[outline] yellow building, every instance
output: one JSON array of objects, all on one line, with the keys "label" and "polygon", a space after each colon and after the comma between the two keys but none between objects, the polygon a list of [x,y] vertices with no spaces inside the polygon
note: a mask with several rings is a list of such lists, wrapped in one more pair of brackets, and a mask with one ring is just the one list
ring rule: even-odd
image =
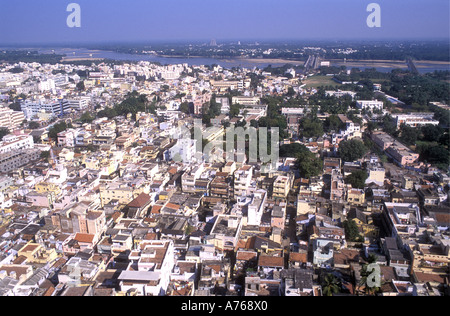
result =
[{"label": "yellow building", "polygon": [[52,183],[44,182],[42,182],[35,185],[35,191],[41,194],[48,193],[52,193],[54,197],[55,196],[59,196],[60,195],[62,191],[60,187],[60,186],[57,185]]},{"label": "yellow building", "polygon": [[286,176],[278,176],[275,180],[273,184],[273,198],[278,198],[285,199],[288,195],[292,186],[293,182],[293,177],[290,175]]},{"label": "yellow building", "polygon": [[139,162],[142,158],[135,154],[135,152],[128,150],[124,152],[124,155],[123,159],[130,163],[135,163]]},{"label": "yellow building", "polygon": [[126,134],[128,135],[121,136],[117,138],[116,137],[115,143],[118,149],[122,150],[127,148],[131,147],[133,143],[135,140],[134,134]]},{"label": "yellow building", "polygon": [[85,158],[84,162],[86,166],[86,169],[96,170],[100,170],[103,174],[105,174],[109,175],[113,173],[117,170],[118,164],[115,159],[110,159],[106,157],[98,157],[93,156]]},{"label": "yellow building", "polygon": [[166,201],[170,198],[171,194],[170,193],[166,191],[163,191],[159,193],[159,200],[162,201]]},{"label": "yellow building", "polygon": [[97,170],[99,170],[100,166],[100,160],[96,157],[88,157],[84,159],[84,164],[86,165],[86,169]]},{"label": "yellow building", "polygon": [[413,254],[414,258],[413,263],[413,269],[415,272],[419,272],[431,274],[447,275],[450,262],[450,253],[447,246],[441,241],[439,241],[435,244],[418,244],[414,249]]},{"label": "yellow building", "polygon": [[351,189],[348,190],[347,197],[347,202],[354,205],[361,205],[365,203],[365,194],[363,190],[351,188]]},{"label": "yellow building", "polygon": [[30,242],[23,247],[18,251],[18,256],[22,256],[26,258],[28,262],[39,264],[45,264],[55,260],[58,256],[55,249],[46,250],[42,245]]},{"label": "yellow building", "polygon": [[315,200],[313,200],[303,199],[299,194],[299,198],[297,201],[297,216],[308,214],[313,214],[316,212],[316,208],[317,209]]},{"label": "yellow building", "polygon": [[371,215],[366,212],[360,211],[362,210],[352,209],[349,214],[349,219],[353,220],[357,226],[359,231],[364,237],[373,238],[378,238],[379,236],[379,232],[380,232],[378,227],[374,225],[373,219]]},{"label": "yellow building", "polygon": [[366,182],[366,183],[370,181],[381,184],[384,184],[385,174],[385,169],[383,168],[369,168],[368,171],[368,178]]},{"label": "yellow building", "polygon": [[118,164],[115,160],[111,159],[104,158],[101,162],[100,165],[100,169],[103,174],[111,175],[112,173],[116,172],[118,168]]},{"label": "yellow building", "polygon": [[140,153],[140,157],[150,160],[155,160],[157,157],[160,151],[158,147],[154,146],[145,146],[141,149]]},{"label": "yellow building", "polygon": [[133,189],[125,184],[111,183],[106,184],[102,184],[100,187],[100,194],[102,205],[103,206],[107,204],[113,200],[117,200],[120,205],[126,205],[133,200]]},{"label": "yellow building", "polygon": [[64,148],[59,155],[59,158],[65,161],[72,161],[74,158],[75,153],[72,151],[66,148]]}]

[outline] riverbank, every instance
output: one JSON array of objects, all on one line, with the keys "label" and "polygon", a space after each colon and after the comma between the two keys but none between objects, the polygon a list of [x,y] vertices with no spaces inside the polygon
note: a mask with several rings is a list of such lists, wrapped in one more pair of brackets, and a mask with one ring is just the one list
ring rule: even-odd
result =
[{"label": "riverbank", "polygon": [[231,57],[233,58],[227,57],[223,58],[217,57],[192,56],[174,55],[165,55],[143,54],[137,54],[135,55],[148,56],[154,56],[162,58],[185,59],[203,59],[208,58],[215,59],[229,63],[238,62],[240,61],[248,63],[254,63],[259,64],[257,63],[265,64],[269,63],[278,64],[290,64],[303,65],[306,61],[298,61],[285,59],[271,58],[258,58],[236,57]]},{"label": "riverbank", "polygon": [[85,57],[68,57],[70,58],[63,57],[61,60],[61,62],[70,62],[87,61],[98,61],[105,60],[105,58],[101,58]]},{"label": "riverbank", "polygon": [[[63,62],[95,61],[108,60],[127,61],[136,62],[143,61],[156,62],[163,65],[176,64],[182,64],[186,63],[190,66],[211,65],[216,64],[229,69],[235,67],[246,68],[250,69],[256,67],[262,69],[270,65],[273,67],[279,67],[288,64],[294,66],[303,66],[305,62],[297,60],[278,58],[250,58],[246,57],[226,58],[209,58],[197,56],[167,56],[151,54],[132,54],[103,50],[93,50],[81,48],[76,49],[64,48],[54,49],[48,48],[40,51],[40,53],[57,54],[65,55]],[[332,66],[346,66],[347,69],[358,68],[362,70],[369,68],[374,68],[378,71],[383,72],[389,72],[395,69],[407,69],[406,61],[400,60],[354,60],[350,59],[345,61],[342,59],[325,60],[330,62]],[[424,61],[415,61],[416,68],[421,73],[426,73],[433,72],[437,70],[450,70],[450,63],[442,61]]]}]

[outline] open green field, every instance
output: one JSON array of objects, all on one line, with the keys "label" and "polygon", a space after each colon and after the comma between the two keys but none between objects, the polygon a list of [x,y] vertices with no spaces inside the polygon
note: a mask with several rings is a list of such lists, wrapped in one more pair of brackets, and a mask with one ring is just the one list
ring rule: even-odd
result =
[{"label": "open green field", "polygon": [[306,84],[306,88],[317,88],[321,86],[342,86],[331,78],[334,78],[331,76],[321,76],[315,75],[317,76],[312,76],[303,81],[304,84]]}]

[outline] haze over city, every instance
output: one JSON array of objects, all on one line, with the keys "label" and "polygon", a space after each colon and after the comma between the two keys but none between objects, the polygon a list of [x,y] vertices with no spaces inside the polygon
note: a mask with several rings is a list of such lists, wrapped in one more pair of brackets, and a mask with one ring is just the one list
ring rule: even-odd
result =
[{"label": "haze over city", "polygon": [[[340,296],[450,296],[450,2],[446,0],[121,0],[1,0],[0,13],[0,296],[64,296],[157,297],[149,304],[172,316],[186,312],[251,311],[274,313],[295,311],[309,313],[305,297]],[[323,306],[359,313],[359,305],[311,304],[313,313],[325,313]],[[394,313],[391,305],[378,303],[373,312]],[[39,307],[51,311],[51,305],[29,305],[34,315]],[[405,315],[405,307],[416,305],[396,304]],[[97,304],[105,315],[105,304]]]}]

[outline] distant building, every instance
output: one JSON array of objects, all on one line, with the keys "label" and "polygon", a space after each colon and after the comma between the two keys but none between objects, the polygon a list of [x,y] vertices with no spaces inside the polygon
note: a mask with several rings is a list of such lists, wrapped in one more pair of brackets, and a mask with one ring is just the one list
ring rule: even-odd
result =
[{"label": "distant building", "polygon": [[237,196],[246,196],[251,183],[253,174],[253,167],[251,166],[243,166],[235,172],[234,177],[234,195]]},{"label": "distant building", "polygon": [[217,97],[216,100],[216,102],[221,104],[221,113],[224,114],[228,114],[230,111],[230,106],[229,99],[226,97]]},{"label": "distant building", "polygon": [[391,116],[396,120],[397,129],[398,128],[403,124],[404,124],[411,127],[419,127],[427,125],[435,125],[435,126],[439,125],[439,121],[435,120],[434,119],[434,113],[413,113],[409,114],[395,114]]},{"label": "distant building", "polygon": [[419,157],[419,154],[414,152],[410,149],[404,145],[398,142],[396,142],[388,148],[385,152],[389,157],[393,158],[396,163],[401,166],[404,166],[412,164],[418,161]]},{"label": "distant building", "polygon": [[329,96],[333,96],[337,98],[339,98],[343,97],[347,95],[354,99],[357,93],[352,91],[345,91],[339,90],[337,91],[326,91],[326,95]]},{"label": "distant building", "polygon": [[260,102],[260,98],[256,96],[236,96],[232,98],[232,104],[240,104],[245,106],[252,105],[258,105]]},{"label": "distant building", "polygon": [[213,92],[222,93],[227,93],[229,89],[230,90],[242,90],[244,86],[244,82],[242,80],[240,81],[216,81],[212,80],[211,83],[211,87],[212,85]]},{"label": "distant building", "polygon": [[86,109],[90,106],[91,100],[91,98],[89,97],[76,97],[74,98],[67,99],[64,101],[66,101],[69,107],[78,111]]},{"label": "distant building", "polygon": [[358,100],[356,103],[357,108],[363,110],[368,110],[372,111],[377,110],[381,111],[383,108],[383,101],[379,101],[375,100],[371,101],[363,100]]}]

